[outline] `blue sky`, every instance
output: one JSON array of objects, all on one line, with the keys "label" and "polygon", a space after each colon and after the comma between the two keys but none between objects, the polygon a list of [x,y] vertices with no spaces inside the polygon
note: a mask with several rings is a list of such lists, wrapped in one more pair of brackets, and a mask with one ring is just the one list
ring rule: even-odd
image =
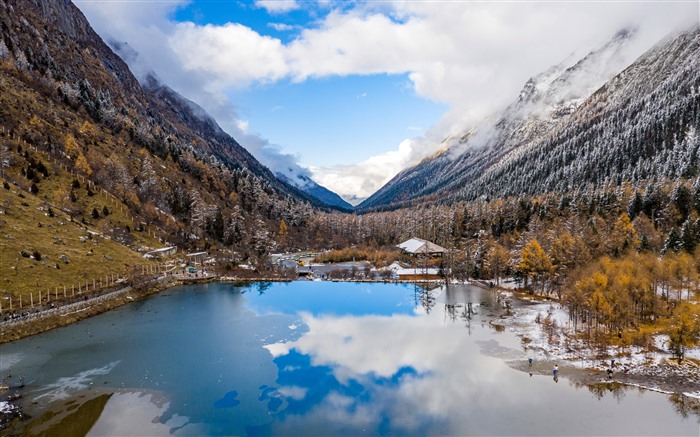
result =
[{"label": "blue sky", "polygon": [[258,85],[242,90],[231,91],[229,95],[238,108],[240,115],[249,122],[248,129],[264,136],[287,151],[298,154],[301,164],[309,166],[328,166],[365,160],[378,152],[397,145],[405,138],[421,134],[439,119],[446,107],[415,95],[405,75],[371,75],[312,79],[297,84],[287,80],[267,85]]},{"label": "blue sky", "polygon": [[443,147],[442,140],[479,125],[480,121],[515,99],[526,80],[575,53],[583,54],[609,40],[621,28],[633,26],[641,30],[625,56],[629,63],[672,30],[699,22],[698,1],[554,2],[267,0],[245,1],[209,1],[205,0],[133,1],[74,0],[103,39],[129,43],[141,56],[129,65],[136,74],[152,69],[166,84],[206,109],[220,125],[273,171],[302,173],[345,197],[367,197],[403,169]]},{"label": "blue sky", "polygon": [[[236,107],[238,114],[247,124],[248,131],[264,137],[284,152],[298,156],[300,163],[305,166],[326,167],[365,160],[380,151],[395,147],[405,138],[422,134],[446,112],[447,106],[416,95],[407,74],[374,74],[324,77],[299,82],[287,79],[273,83],[257,83],[245,88],[229,90],[227,94]],[[172,14],[175,21],[189,21],[202,25],[223,25],[234,21],[255,30],[258,34],[274,37],[287,44],[297,38],[302,29],[313,27],[332,10],[310,2],[284,13],[271,13],[251,2],[231,1],[193,1]]]}]

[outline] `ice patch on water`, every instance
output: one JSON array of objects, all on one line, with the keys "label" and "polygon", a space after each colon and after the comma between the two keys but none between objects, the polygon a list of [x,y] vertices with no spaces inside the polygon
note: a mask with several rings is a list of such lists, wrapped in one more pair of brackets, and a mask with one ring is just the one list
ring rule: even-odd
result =
[{"label": "ice patch on water", "polygon": [[59,378],[57,382],[51,384],[47,384],[43,390],[48,390],[47,392],[36,397],[36,400],[44,398],[48,398],[49,401],[53,401],[68,398],[72,392],[83,389],[88,388],[95,376],[105,375],[110,373],[121,361],[116,361],[99,368],[90,369],[79,373],[75,376]]},{"label": "ice patch on water", "polygon": [[23,357],[23,353],[2,353],[0,356],[0,372],[3,376],[16,364],[20,362]]}]

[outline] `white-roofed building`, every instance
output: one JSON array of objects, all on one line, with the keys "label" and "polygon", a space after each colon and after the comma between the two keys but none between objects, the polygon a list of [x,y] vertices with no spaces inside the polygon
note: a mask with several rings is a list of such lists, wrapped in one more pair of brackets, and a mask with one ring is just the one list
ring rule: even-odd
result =
[{"label": "white-roofed building", "polygon": [[169,246],[171,247],[166,247],[153,250],[144,254],[143,257],[149,259],[157,259],[169,256],[176,254],[178,250],[176,246]]},{"label": "white-roofed building", "polygon": [[436,244],[429,241],[414,237],[396,246],[403,251],[411,255],[417,256],[421,255],[426,256],[441,256],[448,250]]}]

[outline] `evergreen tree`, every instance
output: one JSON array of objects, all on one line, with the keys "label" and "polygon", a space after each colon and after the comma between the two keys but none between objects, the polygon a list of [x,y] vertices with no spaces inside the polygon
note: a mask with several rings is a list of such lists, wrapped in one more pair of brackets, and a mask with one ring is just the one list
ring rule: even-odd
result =
[{"label": "evergreen tree", "polygon": [[642,196],[636,190],[634,195],[628,204],[627,213],[629,215],[630,219],[634,219],[639,213],[643,211],[644,205],[644,201],[643,203]]},{"label": "evergreen tree", "polygon": [[670,231],[666,240],[661,250],[663,254],[666,253],[670,250],[676,252],[680,250],[683,246],[683,242],[681,236],[675,227]]},{"label": "evergreen tree", "polygon": [[675,186],[671,194],[671,200],[675,205],[680,213],[683,221],[687,218],[691,210],[693,197],[691,191],[686,187],[684,183],[679,181]]},{"label": "evergreen tree", "polygon": [[699,224],[697,219],[693,220],[689,218],[683,222],[681,230],[680,238],[682,242],[683,249],[692,254],[698,242],[698,230]]}]

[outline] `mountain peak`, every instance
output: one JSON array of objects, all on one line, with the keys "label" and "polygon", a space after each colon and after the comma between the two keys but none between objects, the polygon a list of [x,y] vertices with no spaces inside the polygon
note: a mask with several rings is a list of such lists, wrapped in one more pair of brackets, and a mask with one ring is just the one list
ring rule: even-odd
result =
[{"label": "mountain peak", "polygon": [[[552,167],[546,170],[541,167],[554,158],[544,152],[544,147],[553,148],[588,138],[584,144],[577,144],[578,149],[559,152],[560,165],[592,148],[610,146],[610,132],[601,133],[599,119],[604,113],[609,119],[605,122],[613,126],[621,121],[610,112],[613,103],[621,115],[630,110],[624,103],[645,92],[648,100],[658,100],[661,92],[675,96],[667,98],[673,102],[673,111],[684,111],[681,107],[692,103],[688,89],[667,82],[687,83],[696,74],[682,69],[692,69],[689,63],[697,61],[698,30],[666,38],[635,60],[636,29],[626,28],[619,31],[606,43],[578,59],[572,57],[529,79],[514,102],[499,114],[487,118],[467,135],[455,135],[446,152],[425,159],[415,166],[403,171],[359,206],[360,210],[388,206],[403,206],[417,199],[438,196],[442,199],[471,199],[488,191],[495,196],[548,191],[556,186],[573,187],[584,182],[570,180],[568,175],[544,176],[554,171]],[[619,126],[617,135],[626,138],[614,144],[635,144],[647,137],[663,138],[641,130],[662,118],[649,115],[646,123],[632,126],[641,131],[627,138],[629,127]],[[591,162],[581,163],[569,173],[574,174],[595,163],[602,165],[598,158],[590,157]],[[645,106],[640,106],[624,120],[634,120],[641,111],[651,111]],[[650,172],[638,169],[629,178],[638,178]],[[598,173],[597,169],[578,176],[583,180]],[[605,139],[588,134],[574,133],[592,130]],[[618,151],[621,157],[628,156],[632,151]],[[524,163],[525,156],[539,156]],[[618,163],[619,169],[628,164]],[[671,112],[663,110],[664,117]],[[602,99],[605,105],[596,104]],[[597,151],[601,156],[607,152]]]}]

